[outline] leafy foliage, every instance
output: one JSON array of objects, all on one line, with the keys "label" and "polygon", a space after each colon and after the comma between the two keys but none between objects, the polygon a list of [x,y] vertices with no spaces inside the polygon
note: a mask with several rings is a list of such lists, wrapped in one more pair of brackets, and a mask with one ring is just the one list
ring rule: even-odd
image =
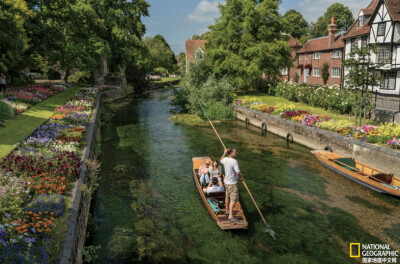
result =
[{"label": "leafy foliage", "polygon": [[335,3],[329,6],[323,16],[319,17],[317,21],[314,25],[313,37],[320,37],[328,35],[328,26],[331,22],[332,15],[335,19],[335,24],[337,25],[338,31],[347,31],[351,26],[354,22],[354,19],[352,13],[348,7],[340,3]]},{"label": "leafy foliage", "polygon": [[328,63],[324,63],[321,70],[321,74],[323,81],[324,85],[326,85],[329,78],[329,65]]},{"label": "leafy foliage", "polygon": [[296,39],[300,39],[307,34],[309,25],[308,24],[301,13],[293,9],[291,9],[284,14],[283,19],[285,22],[287,27],[286,32]]},{"label": "leafy foliage", "polygon": [[280,69],[291,65],[291,57],[290,53],[291,49],[287,45],[285,37],[281,32],[283,26],[283,22],[278,10],[278,1],[269,0],[263,1],[228,0],[225,4],[219,6],[220,10],[221,16],[214,25],[210,26],[210,31],[208,42],[206,45],[206,59],[211,67],[217,78],[226,77],[229,83],[235,87],[246,90],[255,87],[264,72],[269,79],[275,79],[280,73]]},{"label": "leafy foliage", "polygon": [[14,115],[14,111],[12,107],[8,104],[0,100],[0,120],[2,121],[12,119]]},{"label": "leafy foliage", "polygon": [[160,67],[168,69],[170,71],[175,71],[174,66],[176,65],[176,61],[175,56],[170,47],[163,37],[160,35],[156,35],[156,36],[152,38],[150,37],[146,37],[144,41],[148,49],[153,61],[153,67],[156,68],[160,68]]}]

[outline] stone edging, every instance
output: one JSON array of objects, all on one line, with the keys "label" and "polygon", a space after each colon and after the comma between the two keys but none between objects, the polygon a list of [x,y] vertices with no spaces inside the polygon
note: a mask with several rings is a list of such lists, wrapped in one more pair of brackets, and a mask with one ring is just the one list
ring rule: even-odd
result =
[{"label": "stone edging", "polygon": [[[85,240],[87,223],[90,206],[90,201],[84,201],[82,194],[81,187],[85,182],[87,170],[87,166],[85,160],[90,157],[90,158],[94,158],[95,128],[98,123],[99,109],[101,101],[116,96],[116,97],[125,96],[124,89],[118,88],[119,89],[103,92],[99,92],[97,97],[95,110],[90,124],[86,139],[86,145],[82,154],[79,178],[75,183],[72,193],[71,202],[72,200],[72,207],[68,209],[71,215],[70,216],[67,223],[68,229],[63,246],[61,258],[59,264],[82,263],[82,251]],[[112,96],[106,96],[109,92]],[[103,99],[102,97],[109,97]]]},{"label": "stone edging", "polygon": [[330,146],[334,152],[340,155],[353,157],[360,162],[388,173],[392,173],[396,176],[400,177],[400,171],[397,164],[400,162],[400,153],[389,148],[374,145],[354,139],[350,139],[338,134],[313,127],[303,125],[299,123],[256,111],[236,105],[232,105],[233,110],[237,113],[237,119],[245,122],[262,129],[265,122],[266,130],[287,139],[289,132],[291,137],[292,141],[312,149],[323,149],[327,146]]}]

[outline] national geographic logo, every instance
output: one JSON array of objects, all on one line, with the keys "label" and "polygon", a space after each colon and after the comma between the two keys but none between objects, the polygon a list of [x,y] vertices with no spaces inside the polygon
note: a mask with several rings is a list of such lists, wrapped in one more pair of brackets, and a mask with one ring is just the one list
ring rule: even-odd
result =
[{"label": "national geographic logo", "polygon": [[368,244],[354,243],[350,243],[350,249],[349,247],[350,254],[350,258],[362,258],[362,263],[397,263],[398,251],[391,249],[390,244]]}]

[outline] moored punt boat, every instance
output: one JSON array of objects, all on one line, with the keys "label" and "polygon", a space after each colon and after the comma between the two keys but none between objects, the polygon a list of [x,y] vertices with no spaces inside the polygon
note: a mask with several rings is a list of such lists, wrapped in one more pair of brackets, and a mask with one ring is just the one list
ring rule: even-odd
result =
[{"label": "moored punt boat", "polygon": [[240,221],[237,223],[232,223],[225,214],[226,210],[224,205],[217,213],[211,202],[209,202],[210,199],[214,199],[221,203],[221,204],[225,202],[225,191],[207,194],[203,192],[202,186],[199,180],[198,170],[201,166],[205,165],[206,161],[212,162],[209,157],[192,157],[193,164],[193,168],[194,180],[197,188],[200,194],[202,200],[207,210],[220,227],[220,228],[225,230],[234,229],[247,229],[248,225],[247,221],[244,215],[240,202],[236,202],[234,209],[234,217]]},{"label": "moored punt boat", "polygon": [[364,164],[356,161],[351,158],[347,158],[331,152],[323,150],[315,150],[311,151],[322,164],[331,169],[354,181],[363,185],[375,191],[392,195],[400,197],[400,179],[392,175],[394,174],[388,174]]}]

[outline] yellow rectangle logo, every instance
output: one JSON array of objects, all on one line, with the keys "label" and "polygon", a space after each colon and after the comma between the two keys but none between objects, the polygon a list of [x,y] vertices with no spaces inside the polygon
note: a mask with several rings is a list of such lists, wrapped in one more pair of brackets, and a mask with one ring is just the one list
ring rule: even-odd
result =
[{"label": "yellow rectangle logo", "polygon": [[[350,243],[350,258],[359,258],[360,256],[360,243]],[[358,255],[355,255],[356,254]]]}]

